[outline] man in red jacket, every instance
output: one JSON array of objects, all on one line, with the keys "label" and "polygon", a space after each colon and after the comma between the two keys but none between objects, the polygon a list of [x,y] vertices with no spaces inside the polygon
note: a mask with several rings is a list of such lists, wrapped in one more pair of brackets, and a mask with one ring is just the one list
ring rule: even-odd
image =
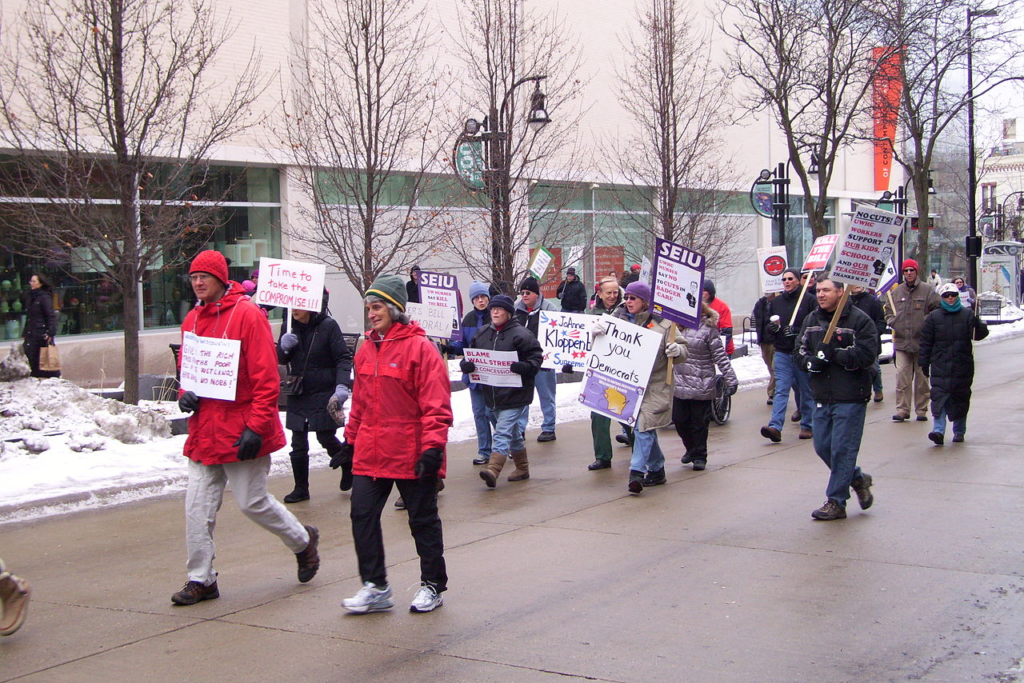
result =
[{"label": "man in red jacket", "polygon": [[186,500],[186,538],[188,553],[188,580],[182,590],[172,595],[172,602],[181,606],[218,598],[217,573],[213,568],[215,550],[213,531],[226,484],[230,483],[236,502],[247,517],[279,537],[297,556],[299,582],[311,581],[319,567],[317,528],[303,525],[266,490],[271,461],[269,454],[284,447],[286,442],[277,407],[280,383],[274,342],[267,318],[245,295],[240,284],[229,279],[226,259],[217,251],[203,251],[192,262],[189,272],[193,290],[200,303],[187,315],[182,325],[183,344],[186,335],[240,341],[234,400],[199,397],[194,391],[184,391],[178,400],[181,411],[192,413],[183,454],[189,458]]},{"label": "man in red jacket", "polygon": [[343,601],[343,606],[351,612],[362,613],[386,610],[393,606],[392,593],[387,581],[380,515],[395,484],[409,513],[409,524],[420,559],[421,586],[410,606],[411,612],[429,612],[442,605],[447,578],[443,549],[442,526],[437,507],[437,481],[445,476],[445,450],[452,417],[449,372],[435,345],[428,340],[423,329],[406,314],[407,294],[404,280],[398,275],[380,275],[366,292],[365,303],[371,328],[356,353],[354,390],[342,451],[330,461],[333,468],[352,463],[353,481],[350,508],[354,544],[363,586],[356,595]]}]

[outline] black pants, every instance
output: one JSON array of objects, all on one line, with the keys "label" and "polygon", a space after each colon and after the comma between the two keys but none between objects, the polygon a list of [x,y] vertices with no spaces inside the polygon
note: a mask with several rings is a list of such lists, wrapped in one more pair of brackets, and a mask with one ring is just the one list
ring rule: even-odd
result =
[{"label": "black pants", "polygon": [[38,378],[49,378],[60,377],[61,371],[42,371],[39,367],[41,347],[46,346],[46,340],[42,342],[26,339],[23,344],[23,349],[29,362],[31,371],[30,376]]},{"label": "black pants", "polygon": [[673,398],[673,404],[672,417],[675,428],[692,460],[707,460],[707,445],[711,415],[711,400],[696,400]]},{"label": "black pants", "polygon": [[350,506],[354,544],[361,578],[381,587],[387,583],[384,547],[380,517],[394,484],[405,502],[410,528],[420,560],[421,581],[432,584],[439,593],[446,590],[447,576],[443,550],[442,524],[438,515],[436,477],[425,481],[418,480],[374,478],[356,474],[353,483]]},{"label": "black pants", "polygon": [[[291,452],[290,455],[292,458],[301,457],[308,457],[309,452],[308,431],[304,430],[292,430]],[[331,430],[315,431],[317,441],[325,448],[329,455],[332,455],[340,449],[341,444],[336,435],[337,429],[329,429]]]}]

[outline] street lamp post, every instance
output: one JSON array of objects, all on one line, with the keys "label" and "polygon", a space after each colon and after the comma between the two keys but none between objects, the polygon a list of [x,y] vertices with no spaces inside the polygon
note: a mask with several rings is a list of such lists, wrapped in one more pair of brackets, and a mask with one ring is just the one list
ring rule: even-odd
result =
[{"label": "street lamp post", "polygon": [[997,15],[997,11],[992,9],[984,10],[976,10],[968,9],[966,33],[967,43],[967,90],[968,138],[969,212],[969,234],[966,240],[966,252],[969,262],[969,279],[971,287],[978,288],[977,274],[977,260],[981,255],[981,240],[977,233],[977,217],[976,196],[977,180],[976,157],[974,135],[973,55],[972,21],[973,17],[991,17]]}]

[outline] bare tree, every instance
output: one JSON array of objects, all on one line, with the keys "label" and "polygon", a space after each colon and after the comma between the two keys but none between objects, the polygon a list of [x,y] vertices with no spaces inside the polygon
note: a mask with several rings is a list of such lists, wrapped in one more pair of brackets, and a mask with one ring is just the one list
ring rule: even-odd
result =
[{"label": "bare tree", "polygon": [[5,188],[23,200],[3,203],[4,230],[16,247],[28,255],[77,262],[107,279],[122,296],[125,402],[137,403],[139,364],[139,287],[148,270],[176,266],[207,241],[219,196],[213,196],[207,182],[208,157],[212,149],[250,124],[248,111],[265,86],[259,77],[259,60],[254,55],[231,74],[217,79],[210,71],[232,32],[222,17],[216,17],[205,0],[161,4],[142,0],[42,0],[29,4],[17,28],[17,40],[5,47],[0,64],[0,105],[5,126],[0,132],[0,146],[14,150],[15,159],[4,168]]},{"label": "bare tree", "polygon": [[[309,203],[297,209],[299,220],[290,221],[293,251],[341,269],[359,291],[365,291],[379,273],[407,268],[438,248],[437,232],[449,188],[428,179],[427,170],[437,170],[445,136],[437,134],[435,120],[445,87],[432,55],[433,28],[415,0],[349,0],[340,3],[315,0],[309,4],[310,23],[306,36],[294,36],[295,48],[292,60],[292,91],[287,98],[284,136],[298,164],[296,179]],[[430,209],[416,208],[428,191]]]},{"label": "bare tree", "polygon": [[[485,128],[490,151],[486,163],[487,190],[474,194],[473,203],[486,210],[470,217],[477,218],[490,214],[489,230],[486,236],[475,230],[453,229],[445,232],[446,244],[475,277],[483,277],[507,289],[526,269],[525,255],[531,245],[554,245],[577,239],[581,231],[580,223],[560,211],[585,188],[579,177],[581,164],[575,129],[583,114],[577,104],[583,85],[579,77],[581,66],[577,45],[570,38],[566,21],[551,10],[542,15],[526,7],[524,0],[463,0],[459,14],[462,39],[456,47],[466,67],[462,95],[469,110],[486,110]],[[537,100],[530,92],[519,87],[533,85],[535,94],[542,85],[548,96],[543,106],[552,121],[537,133],[526,124]],[[557,182],[531,192],[529,181],[545,174],[557,173]]]},{"label": "bare tree", "polygon": [[[1016,29],[1017,3],[997,3],[986,7],[986,16],[979,20],[975,14],[973,30],[968,30],[968,12],[977,12],[976,3],[965,0],[899,0],[880,16],[880,32],[884,44],[902,47],[890,55],[890,65],[897,68],[881,68],[874,77],[881,89],[896,89],[902,94],[899,99],[875,98],[875,117],[887,117],[898,124],[900,144],[891,138],[879,139],[892,150],[895,161],[901,165],[910,182],[919,223],[928,223],[930,214],[929,174],[936,163],[936,150],[943,141],[962,132],[953,124],[963,117],[970,98],[962,82],[968,51],[973,52],[974,99],[1009,81],[1018,80],[1024,51],[1021,47],[1021,31]],[[923,273],[928,271],[930,229],[920,224],[914,254]],[[965,187],[967,199],[978,190]],[[862,137],[877,139],[868,131]]]},{"label": "bare tree", "polygon": [[[814,238],[829,232],[825,216],[829,204],[828,191],[841,150],[858,141],[859,121],[866,115],[871,98],[872,79],[878,63],[885,60],[895,47],[874,55],[872,48],[877,46],[876,16],[871,5],[860,0],[723,0],[727,10],[719,16],[719,26],[734,42],[730,74],[746,81],[750,91],[745,103],[751,111],[769,110],[784,135],[792,168],[800,184]],[[809,170],[812,162],[818,166],[815,183]]]},{"label": "bare tree", "polygon": [[723,156],[723,134],[729,122],[729,88],[726,77],[711,64],[710,37],[687,18],[692,7],[679,0],[650,0],[646,8],[638,11],[637,28],[622,41],[629,62],[618,72],[620,102],[634,119],[636,133],[623,140],[610,140],[615,173],[639,191],[654,188],[649,207],[637,212],[633,198],[619,203],[643,238],[638,241],[620,233],[631,261],[648,252],[656,237],[678,242],[704,254],[711,267],[731,266],[736,257],[735,242],[741,228],[738,219],[725,215],[735,198],[725,189],[737,186],[737,178],[728,172],[733,160]]}]

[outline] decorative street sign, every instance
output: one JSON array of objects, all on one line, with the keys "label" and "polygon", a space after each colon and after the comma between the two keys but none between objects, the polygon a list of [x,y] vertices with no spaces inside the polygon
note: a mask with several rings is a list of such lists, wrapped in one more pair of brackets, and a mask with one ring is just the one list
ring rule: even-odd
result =
[{"label": "decorative street sign", "polygon": [[463,138],[457,144],[455,150],[455,168],[458,174],[466,185],[479,189],[484,189],[483,169],[484,171],[483,144],[481,140],[469,138]]}]

